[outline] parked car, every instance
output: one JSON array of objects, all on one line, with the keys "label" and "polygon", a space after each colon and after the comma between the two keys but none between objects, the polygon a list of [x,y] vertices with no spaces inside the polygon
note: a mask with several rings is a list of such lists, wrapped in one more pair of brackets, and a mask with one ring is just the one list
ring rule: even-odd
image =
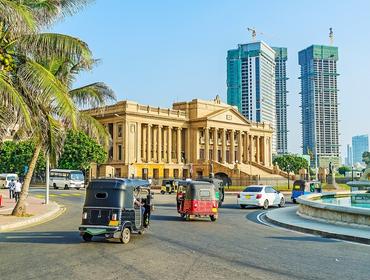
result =
[{"label": "parked car", "polygon": [[268,209],[268,207],[273,205],[281,207],[285,207],[285,199],[283,195],[279,191],[275,190],[272,186],[264,185],[253,185],[246,187],[243,191],[238,194],[237,199],[237,204],[243,209],[247,206],[259,206],[265,208],[263,209]]}]

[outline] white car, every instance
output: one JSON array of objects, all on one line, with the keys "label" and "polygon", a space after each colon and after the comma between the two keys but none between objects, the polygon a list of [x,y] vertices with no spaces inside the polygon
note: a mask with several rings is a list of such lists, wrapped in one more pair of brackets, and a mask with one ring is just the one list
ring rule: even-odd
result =
[{"label": "white car", "polygon": [[263,209],[268,209],[269,206],[276,205],[280,207],[284,207],[285,203],[285,199],[283,195],[279,191],[275,190],[272,186],[258,185],[253,185],[246,187],[243,191],[238,194],[237,199],[237,203],[240,207],[244,209],[247,205],[255,206],[259,206],[265,208]]}]

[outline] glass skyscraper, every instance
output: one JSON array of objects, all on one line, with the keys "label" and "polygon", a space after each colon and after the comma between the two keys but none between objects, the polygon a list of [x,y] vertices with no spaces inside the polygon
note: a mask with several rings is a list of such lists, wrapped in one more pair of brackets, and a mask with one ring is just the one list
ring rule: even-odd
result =
[{"label": "glass skyscraper", "polygon": [[337,78],[339,74],[337,72],[338,48],[333,46],[313,45],[299,52],[299,64],[301,67],[301,94],[303,152],[305,154],[312,154],[315,158],[317,153],[319,166],[327,167],[329,161],[338,166],[340,162],[338,131],[338,99]]},{"label": "glass skyscraper", "polygon": [[353,161],[354,165],[356,163],[363,163],[363,161],[362,157],[363,153],[369,151],[369,144],[368,135],[360,135],[352,137],[352,145]]},{"label": "glass skyscraper", "polygon": [[277,145],[277,154],[288,154],[288,144],[287,111],[287,81],[288,79],[286,73],[287,49],[282,47],[273,47],[275,54],[275,73],[276,95],[276,123]]},{"label": "glass skyscraper", "polygon": [[272,151],[276,154],[276,100],[275,77],[275,51],[263,42],[257,42],[253,43],[238,45],[238,49],[229,50],[227,58],[227,101],[229,105],[237,106],[239,111],[248,119],[257,122],[265,122],[271,124],[275,131],[272,140]]}]

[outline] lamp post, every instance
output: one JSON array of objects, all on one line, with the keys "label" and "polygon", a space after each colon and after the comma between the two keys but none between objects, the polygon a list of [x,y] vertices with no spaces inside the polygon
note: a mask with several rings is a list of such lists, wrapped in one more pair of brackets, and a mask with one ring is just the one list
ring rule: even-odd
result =
[{"label": "lamp post", "polygon": [[354,166],[352,164],[352,181],[354,181]]},{"label": "lamp post", "polygon": [[290,189],[290,166],[288,163],[287,167],[288,177],[288,189]]},{"label": "lamp post", "polygon": [[46,158],[46,189],[45,200],[45,204],[48,204],[49,202],[49,187],[50,183],[49,185],[50,177],[50,162],[49,153],[47,153]]}]

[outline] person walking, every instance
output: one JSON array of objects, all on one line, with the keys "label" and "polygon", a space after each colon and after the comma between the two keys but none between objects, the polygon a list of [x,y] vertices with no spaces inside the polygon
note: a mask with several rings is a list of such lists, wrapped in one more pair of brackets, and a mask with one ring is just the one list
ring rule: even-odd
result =
[{"label": "person walking", "polygon": [[16,203],[19,199],[22,187],[22,185],[20,181],[18,179],[17,182],[15,184],[15,194],[14,196]]},{"label": "person walking", "polygon": [[10,199],[14,198],[15,183],[13,178],[12,180],[11,178],[11,183],[10,181],[8,185],[9,191],[9,197]]}]

